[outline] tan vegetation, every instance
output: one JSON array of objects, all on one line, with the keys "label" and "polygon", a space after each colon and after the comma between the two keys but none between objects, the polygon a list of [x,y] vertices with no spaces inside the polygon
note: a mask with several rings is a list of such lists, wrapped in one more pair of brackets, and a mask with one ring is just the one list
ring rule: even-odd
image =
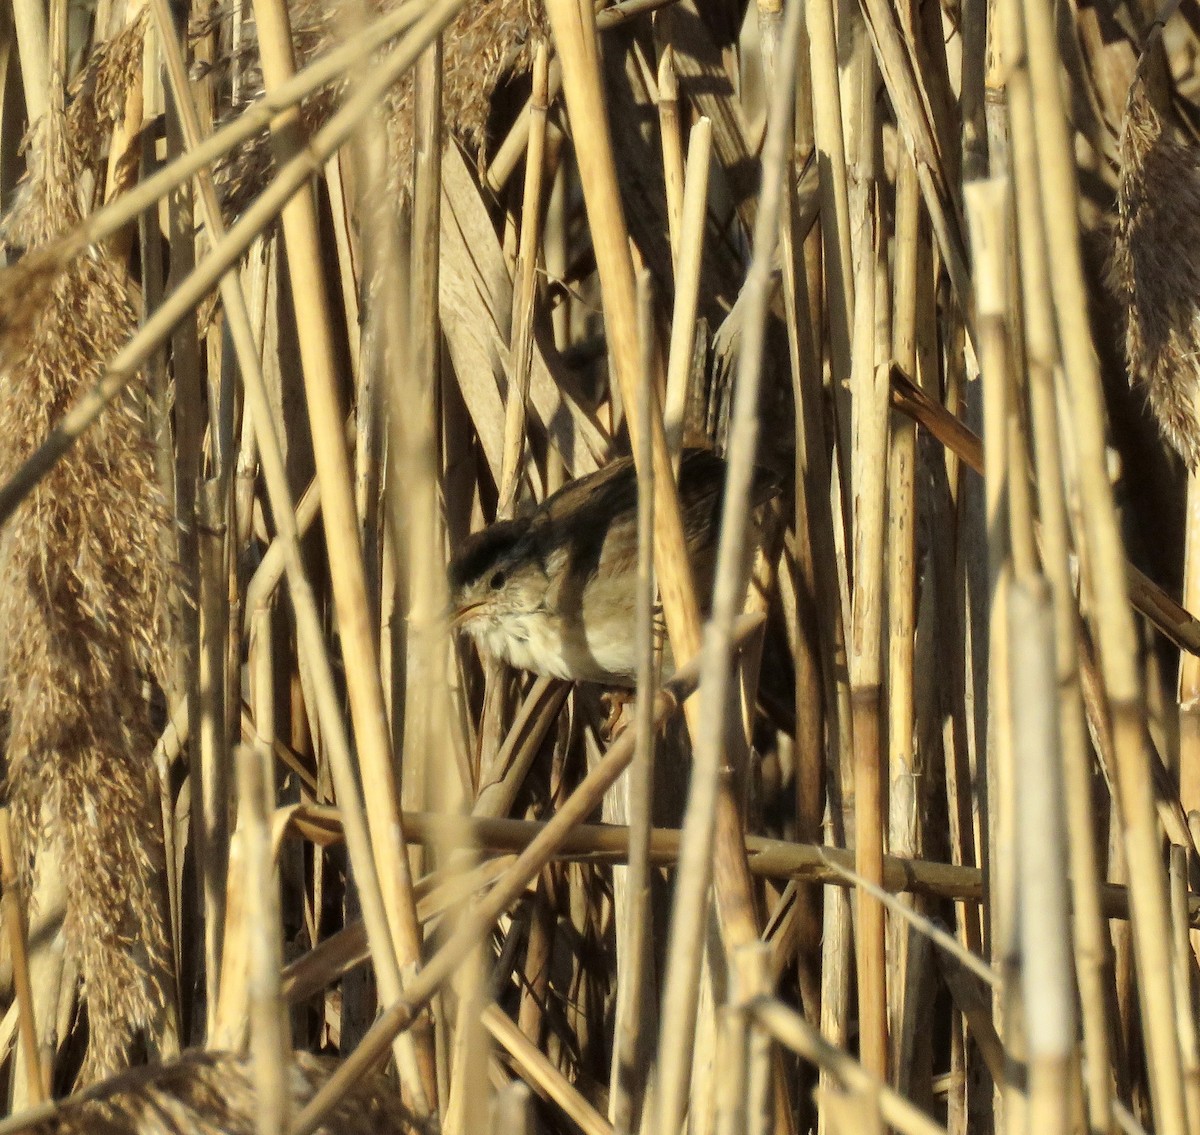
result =
[{"label": "tan vegetation", "polygon": [[[339,0],[235,4],[16,0],[0,17],[0,187],[7,266],[0,270],[0,740],[4,755],[0,1063],[13,1132],[565,1131],[729,1133],[1192,1131],[1200,1127],[1200,1039],[1195,1008],[1200,908],[1200,517],[1198,79],[1196,13],[1013,0],[980,3],[678,0]],[[451,636],[446,564],[470,534],[625,454],[639,484],[638,699],[611,736],[598,689],[515,672]],[[672,472],[683,444],[716,448],[729,471],[711,595],[697,593]],[[756,467],[784,484],[776,544],[749,562]],[[677,671],[656,682],[654,638],[665,630]]]}]

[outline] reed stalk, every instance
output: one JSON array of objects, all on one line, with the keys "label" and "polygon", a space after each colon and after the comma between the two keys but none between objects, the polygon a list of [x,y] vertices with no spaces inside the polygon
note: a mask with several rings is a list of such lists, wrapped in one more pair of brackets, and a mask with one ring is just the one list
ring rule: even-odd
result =
[{"label": "reed stalk", "polygon": [[[1185,478],[1141,412],[1192,465],[1199,273],[1185,255],[1200,197],[1192,119],[1200,81],[1193,26],[1173,1],[1119,15],[1028,0],[943,6],[856,0],[744,10],[722,0],[431,0],[261,0],[257,8],[99,0],[88,16],[57,0],[0,13],[0,256],[0,735],[18,846],[4,873],[0,1055],[12,1099],[0,1133],[367,1130],[691,1130],[692,1134],[1191,1130],[1200,1114],[1200,1045],[1191,1015],[1200,905],[1188,867],[1195,839],[1196,557],[1183,540]],[[641,697],[608,735],[596,689],[514,670],[452,629],[445,565],[472,531],[508,518],[519,533],[533,504],[625,452],[637,465],[638,556],[627,546]],[[686,552],[674,461],[683,445],[709,444],[728,462],[722,536]],[[90,893],[162,894],[163,933],[79,918],[78,847]],[[103,800],[133,770],[147,797],[131,852]],[[752,571],[746,479],[777,489]],[[664,623],[680,672],[654,681],[654,642]],[[158,965],[152,1011],[127,1010],[147,960]],[[136,471],[153,503],[126,507],[112,494]],[[158,595],[155,611],[112,602],[124,587]],[[120,551],[161,531],[161,563]],[[53,775],[72,751],[86,770],[58,792]],[[134,457],[110,456],[115,428],[138,434]],[[106,758],[80,746],[103,733],[120,742]]]}]

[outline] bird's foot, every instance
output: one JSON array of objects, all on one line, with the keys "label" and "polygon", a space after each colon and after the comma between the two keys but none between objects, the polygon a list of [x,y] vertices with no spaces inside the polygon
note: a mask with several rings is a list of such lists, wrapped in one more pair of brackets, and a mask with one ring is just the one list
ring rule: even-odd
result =
[{"label": "bird's foot", "polygon": [[601,701],[609,713],[601,729],[601,737],[606,743],[610,743],[632,724],[633,717],[630,708],[634,705],[635,695],[633,691],[622,689],[612,689],[601,694]]}]

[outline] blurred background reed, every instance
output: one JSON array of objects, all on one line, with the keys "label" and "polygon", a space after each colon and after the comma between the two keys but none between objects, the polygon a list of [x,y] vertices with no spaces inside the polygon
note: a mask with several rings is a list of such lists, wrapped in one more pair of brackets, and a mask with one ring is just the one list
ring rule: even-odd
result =
[{"label": "blurred background reed", "polygon": [[[999,0],[581,0],[13,0],[0,17],[0,743],[3,747],[0,1081],[9,1104],[0,1131],[327,1131],[804,1133],[1200,1131],[1196,975],[1200,930],[1200,594],[1200,10],[1194,2]],[[640,696],[612,728],[600,690],[511,671],[450,634],[444,567],[468,534],[626,453],[637,460],[641,514]],[[671,462],[683,444],[715,447],[731,467],[715,599],[695,593],[680,540]],[[786,486],[750,573],[743,536],[755,463]],[[657,628],[686,665],[657,690],[647,649]]]}]

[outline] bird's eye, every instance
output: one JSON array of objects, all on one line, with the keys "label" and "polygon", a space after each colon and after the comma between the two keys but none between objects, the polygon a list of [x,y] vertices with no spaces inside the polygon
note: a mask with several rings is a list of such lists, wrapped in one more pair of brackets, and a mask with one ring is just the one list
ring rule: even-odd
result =
[{"label": "bird's eye", "polygon": [[503,589],[506,579],[504,571],[496,571],[489,580],[489,587],[493,590],[498,590]]}]

